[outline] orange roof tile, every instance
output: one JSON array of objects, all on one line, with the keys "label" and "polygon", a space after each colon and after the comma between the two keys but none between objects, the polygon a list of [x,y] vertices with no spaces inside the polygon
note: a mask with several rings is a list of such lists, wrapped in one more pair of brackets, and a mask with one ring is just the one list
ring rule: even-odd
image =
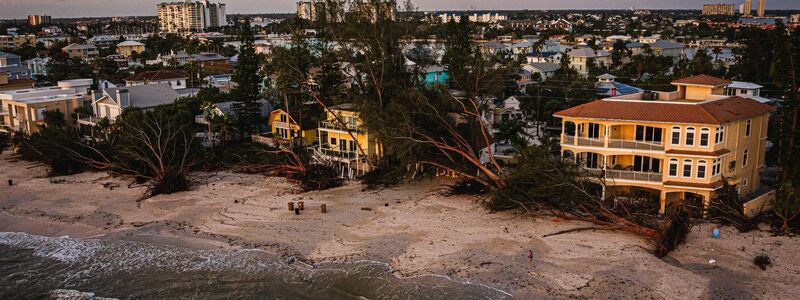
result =
[{"label": "orange roof tile", "polygon": [[762,115],[773,111],[773,107],[748,98],[732,97],[713,101],[698,103],[655,101],[607,100],[598,100],[556,112],[553,116],[560,117],[568,117],[594,119],[675,123],[706,124],[718,125],[729,122]]},{"label": "orange roof tile", "polygon": [[672,84],[686,84],[697,85],[712,86],[716,87],[731,84],[733,81],[703,74],[693,76],[679,79],[672,82]]}]

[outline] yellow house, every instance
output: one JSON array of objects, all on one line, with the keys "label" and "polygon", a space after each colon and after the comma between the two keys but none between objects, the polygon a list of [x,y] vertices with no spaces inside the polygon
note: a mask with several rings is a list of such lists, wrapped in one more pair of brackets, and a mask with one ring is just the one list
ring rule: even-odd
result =
[{"label": "yellow house", "polygon": [[354,177],[371,171],[374,163],[383,156],[383,149],[374,137],[370,136],[353,104],[343,104],[336,106],[330,107],[325,119],[318,125],[318,143],[315,154],[322,160],[335,161],[341,165],[343,177]]},{"label": "yellow house", "polygon": [[145,51],[145,44],[134,41],[125,41],[116,45],[116,53],[122,55],[127,58],[131,57],[134,52],[140,54]]},{"label": "yellow house", "polygon": [[741,195],[751,195],[759,190],[761,181],[760,172],[764,168],[769,114],[774,107],[748,98],[724,96],[724,89],[731,81],[701,74],[672,82],[679,90],[674,92],[645,92],[598,100],[558,112],[553,115],[562,119],[561,147],[562,157],[575,159],[580,165],[604,177],[606,195],[642,191],[646,191],[659,196],[662,213],[668,203],[681,200],[695,200],[707,205],[725,181],[737,187]]},{"label": "yellow house", "polygon": [[306,129],[302,129],[300,125],[292,116],[282,109],[276,109],[270,113],[269,121],[268,120],[274,139],[276,145],[284,145],[307,146],[312,144],[316,139],[317,128]]}]

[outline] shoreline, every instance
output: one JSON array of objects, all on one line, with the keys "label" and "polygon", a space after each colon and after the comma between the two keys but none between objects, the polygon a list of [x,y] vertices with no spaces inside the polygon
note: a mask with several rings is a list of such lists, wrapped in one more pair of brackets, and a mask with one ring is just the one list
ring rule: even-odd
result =
[{"label": "shoreline", "polygon": [[[727,227],[721,228],[723,238],[711,239],[709,225],[696,226],[683,245],[664,259],[658,259],[648,252],[646,241],[625,233],[598,231],[577,232],[542,238],[545,234],[583,226],[582,223],[533,217],[517,212],[488,213],[477,204],[474,197],[461,196],[445,197],[438,194],[442,181],[426,180],[383,190],[365,191],[357,182],[327,191],[292,194],[293,186],[281,178],[223,172],[195,174],[206,181],[186,192],[149,198],[137,204],[136,199],[142,195],[142,188],[128,188],[126,183],[99,173],[86,173],[46,179],[42,169],[25,162],[8,161],[6,152],[0,162],[0,179],[14,179],[14,186],[0,186],[0,231],[13,231],[52,237],[68,236],[74,239],[97,239],[126,240],[200,250],[253,249],[273,254],[285,260],[292,257],[310,265],[367,261],[385,263],[398,278],[441,276],[455,282],[481,285],[511,294],[518,298],[617,298],[625,295],[634,298],[678,298],[759,297],[787,299],[800,294],[800,266],[793,262],[800,260],[800,241],[795,237],[773,237],[761,231],[740,234]],[[773,258],[774,266],[765,272],[752,265],[752,257],[765,252]],[[305,202],[306,209],[298,216],[287,210],[286,203],[293,200]],[[528,263],[527,250],[534,251],[534,263]],[[325,215],[318,211],[322,202],[329,208]],[[120,186],[112,189],[104,187],[105,182]]]}]

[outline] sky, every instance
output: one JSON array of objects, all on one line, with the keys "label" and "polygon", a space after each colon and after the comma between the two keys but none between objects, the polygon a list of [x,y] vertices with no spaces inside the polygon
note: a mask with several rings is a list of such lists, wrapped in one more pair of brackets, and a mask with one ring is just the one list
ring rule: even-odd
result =
[{"label": "sky", "polygon": [[[481,10],[500,9],[531,9],[535,10],[552,9],[626,9],[632,6],[639,8],[668,9],[700,9],[703,3],[743,3],[745,0],[560,0],[556,1],[552,0],[411,0],[421,10],[462,10],[477,9]],[[109,16],[156,15],[156,4],[164,0],[0,0],[0,19],[22,19],[31,14],[45,14],[57,17]],[[296,0],[219,0],[214,2],[226,3],[228,13],[271,13],[294,12]],[[767,9],[800,9],[800,0],[767,0]],[[753,0],[753,9],[756,9],[758,0]]]}]

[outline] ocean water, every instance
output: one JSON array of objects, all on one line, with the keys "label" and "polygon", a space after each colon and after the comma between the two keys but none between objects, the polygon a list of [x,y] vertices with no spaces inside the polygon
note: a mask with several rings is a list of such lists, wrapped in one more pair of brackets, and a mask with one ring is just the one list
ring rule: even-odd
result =
[{"label": "ocean water", "polygon": [[332,263],[313,266],[285,260],[263,251],[255,250],[192,250],[168,246],[116,240],[80,240],[45,237],[20,233],[0,233],[0,299],[30,299],[49,298],[58,290],[79,291],[85,295],[123,299],[503,299],[510,298],[509,294],[486,286],[455,281],[443,276],[422,276],[407,278],[397,278],[388,265],[378,262]]}]

